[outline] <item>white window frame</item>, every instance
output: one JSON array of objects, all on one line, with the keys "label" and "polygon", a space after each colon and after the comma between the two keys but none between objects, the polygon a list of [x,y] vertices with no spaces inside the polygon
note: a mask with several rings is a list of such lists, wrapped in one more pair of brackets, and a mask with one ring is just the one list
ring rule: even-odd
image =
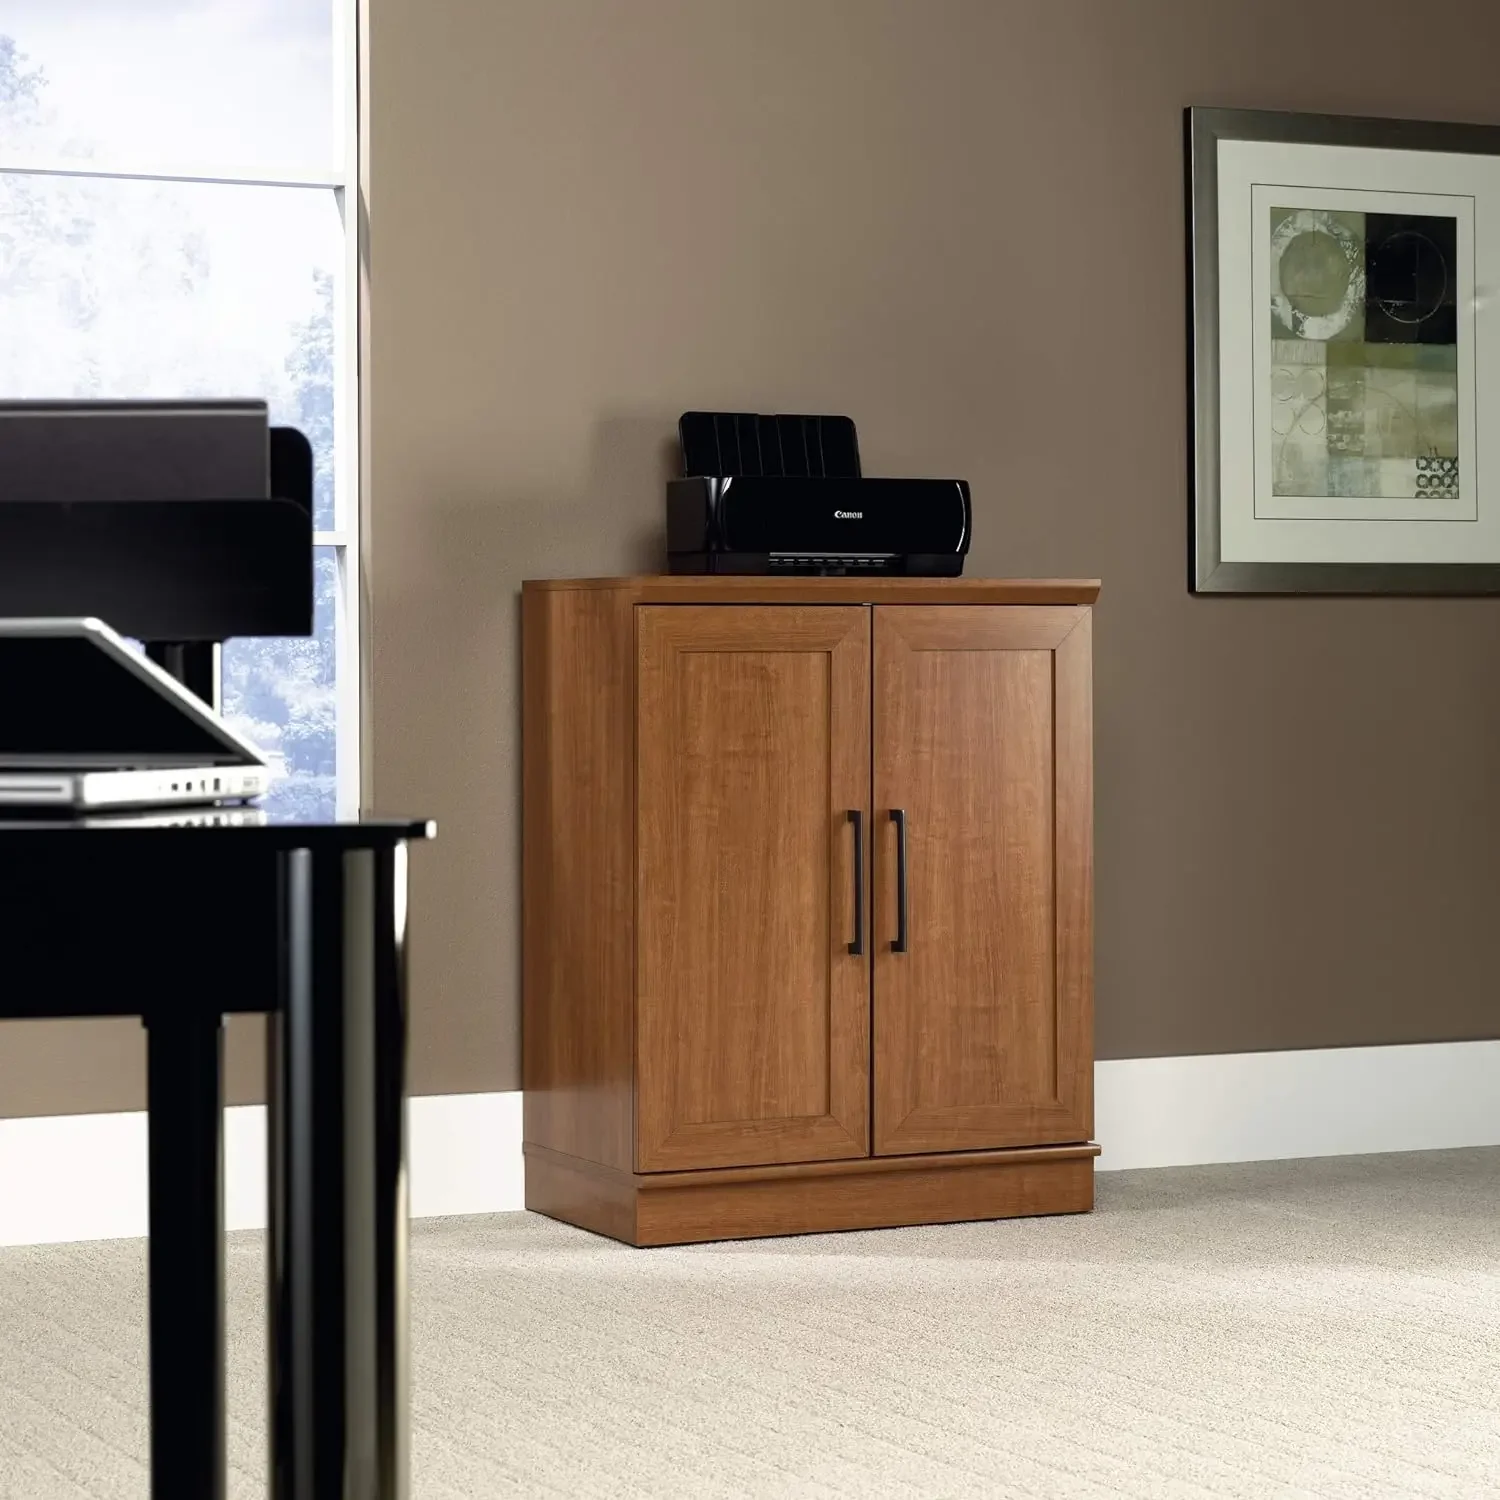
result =
[{"label": "white window frame", "polygon": [[331,0],[332,14],[334,152],[330,164],[268,164],[265,170],[226,173],[207,163],[201,170],[143,162],[137,166],[84,168],[75,160],[27,153],[0,153],[0,174],[109,180],[329,190],[333,194],[343,229],[342,274],[335,296],[334,528],[314,531],[313,546],[333,548],[337,572],[335,607],[336,734],[337,813],[355,815],[362,805],[361,706],[361,537],[360,329],[361,257],[358,7],[361,0]]}]

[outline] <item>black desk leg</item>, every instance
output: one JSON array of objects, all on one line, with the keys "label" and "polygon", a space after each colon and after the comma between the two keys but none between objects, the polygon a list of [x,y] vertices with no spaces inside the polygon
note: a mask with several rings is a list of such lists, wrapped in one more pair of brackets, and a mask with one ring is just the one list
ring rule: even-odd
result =
[{"label": "black desk leg", "polygon": [[223,1222],[222,1020],[181,1007],[144,1018],[148,1033],[149,1178],[149,1307],[152,1500],[223,1500],[225,1493],[224,1253]]},{"label": "black desk leg", "polygon": [[405,947],[406,849],[323,854],[301,849],[282,855],[284,977],[281,1008],[268,1027],[272,1500],[406,1500],[408,1479],[407,1426],[405,1090],[406,1022]]}]

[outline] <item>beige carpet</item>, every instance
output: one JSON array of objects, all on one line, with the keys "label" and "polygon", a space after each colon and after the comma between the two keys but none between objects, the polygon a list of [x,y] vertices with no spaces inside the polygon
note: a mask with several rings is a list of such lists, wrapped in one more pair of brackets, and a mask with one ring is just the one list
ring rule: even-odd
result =
[{"label": "beige carpet", "polygon": [[[418,1223],[413,1232],[414,1494],[419,1497],[551,1496],[1236,1497],[1500,1497],[1500,1149],[1102,1176],[1096,1215],[639,1252],[524,1214]],[[0,1495],[22,1499],[145,1496],[143,1244],[115,1243],[0,1252]],[[231,1495],[262,1493],[260,1238],[231,1237]]]}]

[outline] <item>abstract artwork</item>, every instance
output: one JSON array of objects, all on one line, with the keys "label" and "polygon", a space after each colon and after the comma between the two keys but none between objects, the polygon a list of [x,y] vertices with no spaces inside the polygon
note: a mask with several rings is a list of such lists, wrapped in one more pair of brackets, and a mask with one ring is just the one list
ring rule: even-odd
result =
[{"label": "abstract artwork", "polygon": [[1272,206],[1269,217],[1272,431],[1275,436],[1272,489],[1275,496],[1316,497],[1447,498],[1459,494],[1456,218],[1372,213]]},{"label": "abstract artwork", "polygon": [[1500,128],[1195,109],[1188,112],[1194,407],[1192,588],[1200,592],[1500,592],[1500,455],[1487,451],[1484,413],[1500,410],[1500,309],[1482,294],[1500,275]]}]

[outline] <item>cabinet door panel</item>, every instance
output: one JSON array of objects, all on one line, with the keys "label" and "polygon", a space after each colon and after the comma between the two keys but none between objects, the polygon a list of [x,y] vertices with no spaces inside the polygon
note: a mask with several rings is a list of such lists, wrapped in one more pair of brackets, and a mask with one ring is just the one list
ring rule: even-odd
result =
[{"label": "cabinet door panel", "polygon": [[869,816],[870,611],[862,607],[641,606],[637,611],[638,692],[637,757],[637,1163],[640,1171],[814,1160],[867,1154],[869,1109],[869,957],[848,952],[854,929],[853,809]]},{"label": "cabinet door panel", "polygon": [[[874,610],[875,922],[874,1025],[874,1150],[881,1155],[1088,1140],[1092,1130],[1092,1011],[1090,614],[1071,607],[890,607]],[[908,951],[891,951],[897,920],[896,828],[889,810],[904,810],[907,844]]]}]

